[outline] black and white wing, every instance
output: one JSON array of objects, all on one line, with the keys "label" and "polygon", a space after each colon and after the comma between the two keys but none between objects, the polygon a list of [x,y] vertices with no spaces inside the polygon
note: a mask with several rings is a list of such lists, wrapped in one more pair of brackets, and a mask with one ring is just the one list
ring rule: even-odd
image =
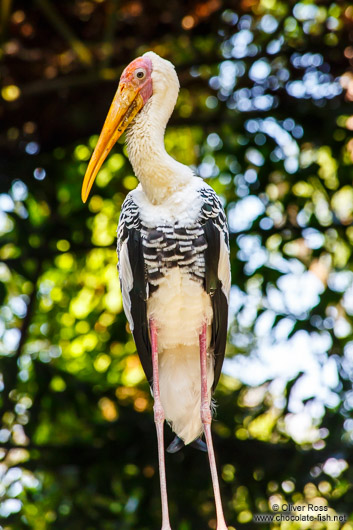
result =
[{"label": "black and white wing", "polygon": [[148,287],[144,262],[141,232],[141,224],[138,207],[129,193],[123,204],[119,221],[117,247],[119,260],[118,264],[119,276],[122,294],[124,310],[130,326],[133,335],[140,360],[148,381],[152,382],[153,374],[151,356],[151,349],[147,317],[147,309]]},{"label": "black and white wing", "polygon": [[211,344],[210,346],[214,356],[214,377],[213,390],[215,390],[220,376],[225,354],[227,335],[228,311],[229,296],[231,283],[231,277],[229,255],[229,235],[226,217],[223,207],[219,198],[212,188],[208,186],[199,190],[202,200],[200,220],[203,225],[207,248],[205,251],[205,286],[206,292],[210,294],[211,298],[213,314]]}]

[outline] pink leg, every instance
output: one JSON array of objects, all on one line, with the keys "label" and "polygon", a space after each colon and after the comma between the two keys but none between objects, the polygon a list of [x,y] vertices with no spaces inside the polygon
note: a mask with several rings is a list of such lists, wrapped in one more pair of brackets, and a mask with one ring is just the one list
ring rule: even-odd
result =
[{"label": "pink leg", "polygon": [[156,426],[158,445],[159,471],[160,477],[161,498],[162,510],[162,530],[171,530],[169,519],[168,504],[166,480],[164,448],[164,440],[163,431],[165,415],[160,399],[159,379],[158,358],[157,332],[155,323],[151,318],[150,323],[150,330],[152,353],[153,377],[154,412],[154,419]]},{"label": "pink leg", "polygon": [[204,428],[208,452],[215,500],[217,519],[217,530],[227,530],[227,526],[224,519],[216,465],[212,439],[211,430],[211,426],[212,416],[208,400],[207,381],[207,324],[204,322],[201,332],[199,336],[200,350],[201,380],[201,418]]}]

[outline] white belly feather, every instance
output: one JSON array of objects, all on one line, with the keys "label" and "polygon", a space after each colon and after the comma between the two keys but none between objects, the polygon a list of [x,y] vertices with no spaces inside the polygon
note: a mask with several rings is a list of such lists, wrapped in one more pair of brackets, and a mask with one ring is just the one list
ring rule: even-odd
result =
[{"label": "white belly feather", "polygon": [[[201,284],[190,279],[181,269],[176,267],[168,270],[165,276],[161,281],[158,289],[149,299],[147,305],[148,317],[154,319],[157,325],[158,333],[159,371],[161,401],[167,420],[172,424],[172,428],[185,443],[189,443],[199,436],[203,429],[200,416],[201,390],[199,332],[205,317],[208,321],[207,346],[210,342],[212,311],[210,297],[204,290]],[[213,382],[213,360],[209,355],[208,362],[208,387],[209,403],[211,399],[211,389]]]},{"label": "white belly feather", "polygon": [[209,325],[212,320],[212,310],[210,297],[204,290],[201,284],[193,280],[180,268],[174,267],[166,271],[164,276],[159,282],[158,290],[152,294],[147,303],[147,308],[148,318],[152,318],[156,321],[158,329],[158,342],[160,351],[171,348],[175,348],[179,345],[194,345],[198,346],[199,340],[199,332],[202,324],[206,318]]},{"label": "white belly feather", "polygon": [[[172,425],[173,429],[185,443],[190,443],[202,433],[202,426],[200,414],[201,398],[201,387],[199,334],[203,321],[207,318],[207,346],[210,342],[212,315],[211,299],[200,284],[192,280],[180,269],[176,267],[168,270],[165,276],[161,281],[157,290],[148,301],[147,306],[148,317],[154,319],[157,325],[158,335],[159,369],[159,382],[162,405],[167,419]],[[208,369],[208,384],[209,402],[211,399],[211,389],[213,382],[213,361],[209,356]]]}]

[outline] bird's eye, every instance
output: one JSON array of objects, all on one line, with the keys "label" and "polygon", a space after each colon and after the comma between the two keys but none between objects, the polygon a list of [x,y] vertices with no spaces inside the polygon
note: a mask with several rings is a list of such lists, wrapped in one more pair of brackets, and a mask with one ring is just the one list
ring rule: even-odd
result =
[{"label": "bird's eye", "polygon": [[144,70],[142,69],[137,69],[135,73],[135,77],[139,79],[143,79],[144,78],[146,74]]}]

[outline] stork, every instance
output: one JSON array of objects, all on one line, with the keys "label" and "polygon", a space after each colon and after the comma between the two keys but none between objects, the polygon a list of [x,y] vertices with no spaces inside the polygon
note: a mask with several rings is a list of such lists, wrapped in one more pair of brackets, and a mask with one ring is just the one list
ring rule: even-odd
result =
[{"label": "stork", "polygon": [[[164,132],[175,105],[179,90],[179,82],[173,64],[152,52],[148,52],[130,63],[122,73],[119,85],[85,175],[82,188],[82,200],[86,202],[96,175],[112,147],[125,130],[128,155],[139,182],[138,186],[128,194],[122,206],[118,229],[118,265],[124,310],[132,331],[143,369],[152,388],[154,399],[154,418],[157,433],[162,512],[162,530],[171,530],[168,509],[163,433],[164,419],[168,421],[176,436],[166,451],[175,452],[188,443],[208,452],[217,514],[217,530],[226,530],[221,499],[211,432],[212,396],[219,379],[225,351],[230,280],[229,241],[226,217],[220,200],[212,188],[194,174],[191,169],[175,160],[165,151]],[[207,448],[201,437],[204,432]]]}]

